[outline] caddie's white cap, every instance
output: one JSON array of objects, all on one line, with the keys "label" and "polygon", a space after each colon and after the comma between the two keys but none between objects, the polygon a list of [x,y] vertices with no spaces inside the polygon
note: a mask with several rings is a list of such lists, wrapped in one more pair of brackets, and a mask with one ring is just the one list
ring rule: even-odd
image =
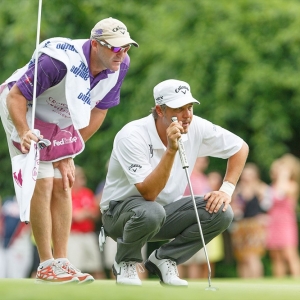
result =
[{"label": "caddie's white cap", "polygon": [[116,19],[109,17],[98,22],[91,31],[91,39],[105,40],[106,42],[115,47],[119,47],[130,44],[134,45],[135,47],[139,47],[139,46],[135,41],[131,39],[126,26],[120,21]]},{"label": "caddie's white cap", "polygon": [[201,103],[192,97],[191,90],[189,84],[183,81],[173,79],[169,79],[162,82],[156,85],[153,90],[154,97],[156,105],[161,105],[165,104],[169,107],[174,108],[178,108],[190,103],[195,103],[199,104]]}]

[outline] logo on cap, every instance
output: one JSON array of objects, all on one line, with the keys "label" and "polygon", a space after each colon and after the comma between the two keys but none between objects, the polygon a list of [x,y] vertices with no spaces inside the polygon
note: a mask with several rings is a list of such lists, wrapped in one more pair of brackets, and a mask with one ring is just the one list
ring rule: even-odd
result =
[{"label": "logo on cap", "polygon": [[155,99],[157,104],[159,104],[159,105],[163,103],[163,96],[159,96],[161,97],[158,97]]},{"label": "logo on cap", "polygon": [[94,32],[98,35],[102,35],[103,34],[103,30],[102,29],[98,29]]},{"label": "logo on cap", "polygon": [[175,92],[178,93],[181,91],[183,94],[187,94],[185,93],[190,90],[189,89],[187,86],[182,86],[180,85],[176,90],[175,88]]},{"label": "logo on cap", "polygon": [[121,34],[122,32],[123,36],[126,32],[128,30],[124,27],[116,26],[118,27],[113,28],[112,31],[115,32],[120,31]]}]

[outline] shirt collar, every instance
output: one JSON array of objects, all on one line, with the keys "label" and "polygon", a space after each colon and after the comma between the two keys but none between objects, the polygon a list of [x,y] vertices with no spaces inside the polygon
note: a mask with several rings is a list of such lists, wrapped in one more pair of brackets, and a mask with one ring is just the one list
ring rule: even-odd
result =
[{"label": "shirt collar", "polygon": [[153,149],[166,149],[166,148],[162,142],[157,132],[157,131],[154,118],[151,113],[147,118],[147,121],[146,128],[150,137],[152,143]]}]

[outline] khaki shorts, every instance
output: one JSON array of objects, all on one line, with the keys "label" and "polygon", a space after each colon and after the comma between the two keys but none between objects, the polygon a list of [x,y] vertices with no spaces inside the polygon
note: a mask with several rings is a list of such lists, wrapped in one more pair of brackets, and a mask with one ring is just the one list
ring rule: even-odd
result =
[{"label": "khaki shorts", "polygon": [[[2,92],[0,95],[0,114],[2,123],[6,134],[7,142],[9,150],[10,158],[11,158],[17,155],[22,154],[21,153],[13,144],[10,138],[14,127],[13,123],[9,115],[9,114],[6,103],[6,98],[9,91],[8,87],[6,87]],[[60,172],[57,168],[54,168],[52,162],[44,162],[40,161],[39,165],[39,169],[37,179],[52,177],[57,178],[62,178],[62,176]]]},{"label": "khaki shorts", "polygon": [[[101,258],[101,254],[99,250],[98,238],[95,232],[89,232],[85,233],[75,232],[71,231],[69,236],[68,243],[68,254],[67,256],[70,262],[83,272],[98,272],[103,271],[103,266]],[[110,269],[112,265],[111,263]]]}]

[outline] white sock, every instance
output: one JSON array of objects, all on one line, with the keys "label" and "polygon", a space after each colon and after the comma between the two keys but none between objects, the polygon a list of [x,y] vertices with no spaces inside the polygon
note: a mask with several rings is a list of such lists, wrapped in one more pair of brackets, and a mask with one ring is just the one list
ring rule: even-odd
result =
[{"label": "white sock", "polygon": [[61,263],[65,263],[70,261],[66,258],[58,258],[54,260],[56,261],[54,262]]},{"label": "white sock", "polygon": [[52,258],[50,259],[45,261],[39,264],[39,269],[41,269],[49,266],[53,263],[54,259]]}]

